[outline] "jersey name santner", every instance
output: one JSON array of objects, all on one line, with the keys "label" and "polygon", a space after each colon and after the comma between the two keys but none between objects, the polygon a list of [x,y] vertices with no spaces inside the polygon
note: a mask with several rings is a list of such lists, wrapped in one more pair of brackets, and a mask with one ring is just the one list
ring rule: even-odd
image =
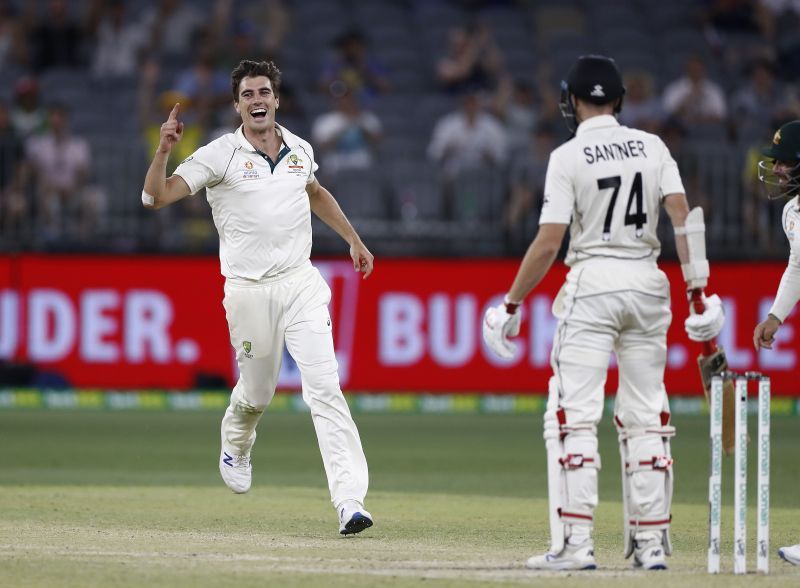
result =
[{"label": "jersey name santner", "polygon": [[660,243],[656,233],[661,202],[666,195],[685,192],[676,163],[661,139],[655,135],[620,125],[613,115],[594,116],[579,125],[575,137],[553,151],[548,164],[540,223],[570,224],[570,244],[565,263],[570,266],[579,261],[592,258],[656,259],[660,252]]},{"label": "jersey name santner", "polygon": [[632,157],[646,157],[644,142],[639,141],[630,140],[623,144],[615,143],[600,145],[588,146],[584,147],[583,151],[587,163],[592,164],[598,161],[619,160]]}]

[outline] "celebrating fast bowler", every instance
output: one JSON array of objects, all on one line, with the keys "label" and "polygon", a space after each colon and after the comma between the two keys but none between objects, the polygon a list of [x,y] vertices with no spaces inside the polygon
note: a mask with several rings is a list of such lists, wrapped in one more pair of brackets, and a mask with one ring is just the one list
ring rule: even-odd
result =
[{"label": "celebrating fast bowler", "polygon": [[318,168],[311,145],[274,121],[279,105],[281,72],[272,62],[242,61],[231,73],[233,104],[243,123],[236,130],[204,145],[179,165],[172,176],[165,178],[168,156],[182,136],[183,123],[179,121],[179,103],[174,106],[160,132],[160,142],[145,179],[142,200],[147,208],[160,209],[204,188],[220,238],[219,256],[225,281],[223,303],[240,374],[222,422],[219,470],[226,485],[237,494],[247,492],[251,485],[251,452],[256,436],[256,427],[275,390],[285,344],[301,373],[303,398],[310,408],[333,503],[339,517],[341,534],[358,533],[374,524],[363,504],[368,486],[368,469],[358,432],[340,388],[328,306],[332,292],[310,260],[312,242],[311,215],[312,211],[348,243],[354,268],[366,278],[373,271],[373,258],[331,194],[314,177]]}]

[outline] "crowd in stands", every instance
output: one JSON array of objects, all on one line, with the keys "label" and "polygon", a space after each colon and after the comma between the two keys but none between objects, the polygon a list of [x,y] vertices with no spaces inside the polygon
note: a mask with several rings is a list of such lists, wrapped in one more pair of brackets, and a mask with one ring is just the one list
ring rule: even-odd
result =
[{"label": "crowd in stands", "polygon": [[[744,243],[755,257],[775,254],[786,249],[775,237],[778,210],[759,195],[755,170],[758,150],[781,123],[800,116],[800,3],[790,0],[675,0],[664,4],[640,0],[307,0],[299,4],[281,0],[0,0],[0,250],[213,251],[217,240],[206,203],[195,196],[155,215],[143,213],[137,201],[144,170],[158,140],[159,126],[177,101],[186,130],[169,165],[173,168],[200,145],[237,127],[228,72],[242,59],[273,59],[284,72],[277,122],[312,141],[320,164],[320,177],[380,253],[382,238],[390,234],[425,243],[425,238],[478,230],[493,239],[487,253],[519,253],[535,233],[549,151],[569,137],[559,115],[559,81],[577,55],[594,51],[616,57],[628,87],[620,122],[662,135],[679,162],[691,203],[706,206],[713,244]],[[476,253],[473,242],[460,253]]]}]

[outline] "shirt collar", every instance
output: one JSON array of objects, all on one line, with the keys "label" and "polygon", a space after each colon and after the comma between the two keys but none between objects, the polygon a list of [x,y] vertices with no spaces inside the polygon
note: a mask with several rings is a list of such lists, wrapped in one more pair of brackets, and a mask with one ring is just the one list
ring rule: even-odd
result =
[{"label": "shirt collar", "polygon": [[[275,123],[275,126],[281,138],[283,145],[291,149],[295,147],[297,142],[295,136],[284,128]],[[241,147],[246,150],[253,153],[257,153],[260,151],[252,145],[245,136],[243,132],[243,124],[241,124],[234,133]]]},{"label": "shirt collar", "polygon": [[586,132],[601,128],[612,127],[617,127],[621,125],[614,115],[608,114],[594,116],[581,123],[577,128],[576,135],[580,135]]}]

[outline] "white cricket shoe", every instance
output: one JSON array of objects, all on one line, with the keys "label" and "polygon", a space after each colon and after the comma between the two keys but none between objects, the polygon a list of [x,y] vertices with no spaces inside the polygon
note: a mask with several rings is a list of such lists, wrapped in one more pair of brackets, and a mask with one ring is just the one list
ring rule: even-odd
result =
[{"label": "white cricket shoe", "polygon": [[783,547],[778,550],[778,555],[784,560],[794,565],[800,565],[800,544],[796,544],[791,546]]},{"label": "white cricket shoe", "polygon": [[525,564],[528,569],[542,570],[592,570],[597,568],[596,562],[594,556],[593,543],[591,539],[587,539],[581,543],[574,545],[567,543],[559,553],[549,552],[542,555],[534,556],[530,557]]},{"label": "white cricket shoe", "polygon": [[633,567],[637,569],[652,570],[667,570],[666,559],[666,555],[662,543],[660,539],[652,539],[647,541],[635,541]]},{"label": "white cricket shoe", "polygon": [[244,455],[238,455],[228,452],[223,448],[220,455],[219,468],[222,478],[226,485],[234,492],[238,494],[245,493],[250,489],[252,477],[252,469],[249,452]]},{"label": "white cricket shoe", "polygon": [[339,531],[341,535],[357,534],[373,525],[372,515],[358,502],[354,500],[347,500],[339,506],[338,512],[340,523],[340,527]]}]

